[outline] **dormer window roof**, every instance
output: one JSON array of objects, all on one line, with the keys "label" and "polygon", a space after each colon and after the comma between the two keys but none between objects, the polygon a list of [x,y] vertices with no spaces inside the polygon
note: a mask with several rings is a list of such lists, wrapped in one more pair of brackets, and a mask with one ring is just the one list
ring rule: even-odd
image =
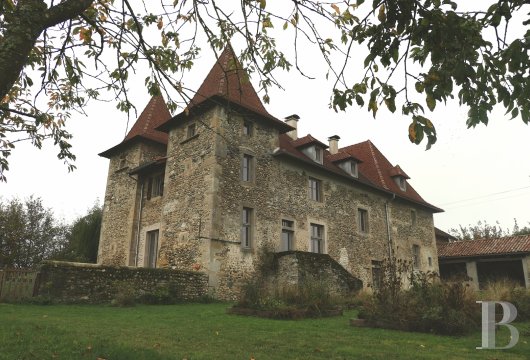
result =
[{"label": "dormer window roof", "polygon": [[363,162],[352,155],[346,152],[339,152],[334,154],[329,157],[329,160],[335,164],[340,168],[351,176],[358,178],[358,164]]},{"label": "dormer window roof", "polygon": [[328,146],[316,139],[310,135],[306,136],[293,141],[293,146],[298,149],[308,157],[319,164],[323,164],[324,154],[324,150],[328,148]]},{"label": "dormer window roof", "polygon": [[406,191],[406,188],[407,184],[406,180],[411,178],[399,167],[401,166],[397,165],[391,169],[389,174],[394,180],[400,189],[402,191]]}]

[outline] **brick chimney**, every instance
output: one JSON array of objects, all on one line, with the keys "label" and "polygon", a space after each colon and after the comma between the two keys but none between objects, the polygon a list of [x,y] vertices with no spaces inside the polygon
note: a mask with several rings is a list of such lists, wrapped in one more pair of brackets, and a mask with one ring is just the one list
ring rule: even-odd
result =
[{"label": "brick chimney", "polygon": [[298,139],[297,138],[297,123],[300,118],[298,115],[294,114],[293,115],[287,116],[285,119],[285,123],[289,125],[295,129],[286,133],[290,137],[294,140]]},{"label": "brick chimney", "polygon": [[332,155],[337,153],[338,151],[338,142],[340,138],[338,135],[334,135],[328,138],[329,144],[329,151]]}]

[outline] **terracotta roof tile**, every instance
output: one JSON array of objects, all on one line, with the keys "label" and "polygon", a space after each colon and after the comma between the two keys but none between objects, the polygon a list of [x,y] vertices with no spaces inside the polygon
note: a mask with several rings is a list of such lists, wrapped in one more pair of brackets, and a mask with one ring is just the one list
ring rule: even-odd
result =
[{"label": "terracotta roof tile", "polygon": [[297,148],[312,144],[317,144],[324,148],[324,149],[328,148],[328,146],[320,141],[309,134],[305,136],[292,141],[293,146]]},{"label": "terracotta roof tile", "polygon": [[369,140],[339,149],[339,151],[346,151],[362,161],[359,165],[359,171],[365,175],[372,183],[384,189],[392,192],[398,195],[432,207],[432,205],[428,204],[415,190],[410,184],[407,184],[406,191],[402,191],[392,178],[391,171],[395,168],[382,153],[377,148],[370,140]]},{"label": "terracotta roof tile", "polygon": [[389,174],[391,177],[400,176],[404,177],[406,179],[410,179],[410,177],[403,171],[399,165],[394,166],[389,172]]},{"label": "terracotta roof tile", "polygon": [[353,160],[359,163],[362,162],[360,159],[358,159],[349,153],[344,151],[340,151],[335,154],[329,156],[329,160],[334,163],[337,162],[344,160],[349,159]]},{"label": "terracotta roof tile", "polygon": [[153,96],[142,112],[125,138],[124,142],[137,136],[141,136],[166,145],[168,140],[168,134],[154,129],[172,117],[168,109],[165,101],[162,96]]},{"label": "terracotta roof tile", "polygon": [[114,151],[134,139],[142,138],[150,140],[161,144],[166,145],[168,141],[168,136],[166,133],[156,130],[157,127],[172,117],[168,109],[165,101],[162,96],[153,96],[140,115],[122,142],[98,155],[105,157],[110,157]]},{"label": "terracotta roof tile", "polygon": [[248,74],[243,68],[237,58],[231,45],[228,44],[221,54],[192,99],[185,111],[161,125],[159,129],[167,132],[171,124],[175,121],[188,118],[188,115],[200,110],[208,107],[209,102],[219,103],[224,100],[250,111],[251,112],[270,122],[282,132],[287,132],[293,130],[291,126],[276,118],[268,113],[256,92],[249,78]]},{"label": "terracotta roof tile", "polygon": [[530,253],[530,235],[523,235],[519,236],[515,236],[493,239],[468,240],[464,241],[457,241],[446,243],[438,244],[438,256],[441,258],[468,257],[473,257],[489,255],[511,254],[522,253]]}]

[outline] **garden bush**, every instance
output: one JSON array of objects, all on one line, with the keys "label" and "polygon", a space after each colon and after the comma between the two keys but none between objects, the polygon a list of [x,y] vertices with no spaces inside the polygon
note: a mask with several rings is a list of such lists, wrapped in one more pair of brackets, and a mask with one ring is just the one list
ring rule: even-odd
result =
[{"label": "garden bush", "polygon": [[372,326],[411,331],[430,332],[448,335],[462,335],[478,327],[480,323],[480,307],[475,303],[476,299],[474,292],[466,285],[458,282],[446,283],[441,283],[434,273],[423,273],[413,270],[410,262],[396,259],[388,259],[383,262],[379,287],[375,289],[373,295],[364,299],[359,312],[359,318],[365,319],[368,325]]}]

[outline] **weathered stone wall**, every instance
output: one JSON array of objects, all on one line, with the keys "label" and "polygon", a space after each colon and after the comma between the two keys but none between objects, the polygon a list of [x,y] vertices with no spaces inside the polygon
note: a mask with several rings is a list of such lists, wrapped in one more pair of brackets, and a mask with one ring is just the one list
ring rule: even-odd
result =
[{"label": "weathered stone wall", "polygon": [[[217,208],[213,220],[212,236],[228,241],[212,243],[212,251],[219,266],[217,273],[217,293],[226,298],[235,298],[240,282],[252,272],[256,250],[270,241],[276,250],[280,251],[281,219],[294,221],[294,232],[295,250],[310,251],[310,223],[324,225],[324,249],[328,254],[367,286],[372,284],[372,260],[380,261],[388,256],[389,250],[385,204],[388,203],[388,217],[391,223],[391,246],[395,255],[401,258],[412,259],[412,244],[420,245],[420,270],[438,270],[432,218],[432,214],[418,206],[402,201],[394,200],[388,195],[373,190],[353,180],[347,180],[330,174],[326,171],[302,163],[274,157],[273,152],[278,146],[278,131],[266,125],[255,123],[253,137],[242,136],[243,117],[228,113],[219,123],[225,136],[219,140],[217,161],[220,169],[216,174],[219,183]],[[243,206],[252,208],[254,213],[254,241],[252,250],[242,249],[239,243],[241,230],[241,214]],[[244,153],[255,157],[255,181],[241,182],[241,159]],[[310,199],[308,193],[308,176],[322,180],[323,190],[323,200],[319,202]],[[369,218],[369,231],[365,233],[358,230],[357,208],[367,209]],[[415,225],[411,224],[411,210],[416,212]],[[431,256],[431,267],[427,264]]]},{"label": "weathered stone wall", "polygon": [[123,266],[130,264],[134,257],[138,204],[140,188],[137,178],[129,176],[129,172],[134,168],[161,156],[165,156],[165,146],[146,141],[133,143],[115,154],[110,158],[106,190],[103,209],[103,213],[98,259],[98,264]]},{"label": "weathered stone wall", "polygon": [[273,285],[281,289],[284,286],[297,286],[307,281],[324,281],[330,292],[336,294],[344,296],[350,295],[363,287],[363,283],[358,279],[354,278],[351,274],[327,254],[320,254],[298,251],[290,251],[286,252],[281,252],[276,255],[277,267],[275,274],[269,278]]},{"label": "weathered stone wall", "polygon": [[68,303],[101,303],[108,302],[115,298],[116,294],[126,286],[133,290],[136,297],[148,294],[159,293],[169,288],[176,289],[175,301],[190,301],[199,300],[208,294],[208,284],[207,275],[201,272],[182,271],[167,269],[157,269],[103,266],[95,264],[73,263],[53,261],[46,261],[40,268],[40,277],[38,290],[36,295],[47,296],[51,297],[54,301]]}]

